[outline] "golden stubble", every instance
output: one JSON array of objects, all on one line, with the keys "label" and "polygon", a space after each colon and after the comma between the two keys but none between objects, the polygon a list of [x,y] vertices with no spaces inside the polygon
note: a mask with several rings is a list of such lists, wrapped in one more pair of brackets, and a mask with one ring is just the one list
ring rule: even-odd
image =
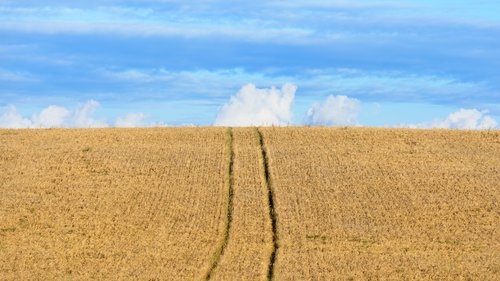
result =
[{"label": "golden stubble", "polygon": [[167,280],[264,280],[271,277],[275,280],[495,280],[500,270],[499,200],[500,194],[500,131],[468,131],[344,128],[190,128],[0,130],[0,280],[93,280],[98,279]]},{"label": "golden stubble", "polygon": [[255,128],[233,128],[233,140],[234,158],[232,175],[233,179],[233,204],[232,221],[229,236],[228,243],[214,276],[213,280],[266,280],[269,261],[272,249],[272,238],[271,221],[269,216],[268,191],[265,183],[261,149]]},{"label": "golden stubble", "polygon": [[275,207],[278,218],[279,246],[274,275],[276,280],[368,280],[372,279],[389,280],[427,279],[436,280],[496,280],[500,269],[499,201],[500,193],[500,131],[406,130],[400,129],[338,128],[263,128],[263,133],[269,153],[270,172],[276,197]]},{"label": "golden stubble", "polygon": [[37,130],[0,130],[0,279],[10,280],[143,279],[193,280],[204,275],[224,231],[226,194],[225,176],[227,168],[226,132],[224,128],[159,128],[155,129]]}]

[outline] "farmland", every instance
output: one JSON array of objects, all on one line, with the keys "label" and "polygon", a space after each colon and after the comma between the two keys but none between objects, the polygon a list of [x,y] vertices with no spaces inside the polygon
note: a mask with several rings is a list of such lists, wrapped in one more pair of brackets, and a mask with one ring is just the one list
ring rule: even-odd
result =
[{"label": "farmland", "polygon": [[500,132],[425,131],[411,130],[339,129],[335,130],[322,128],[297,129],[263,128],[269,149],[270,169],[276,196],[276,211],[278,218],[279,247],[275,273],[277,279],[325,280],[333,278],[374,279],[494,280],[500,271],[499,199],[500,195]]},{"label": "farmland", "polygon": [[147,280],[350,280],[384,279],[495,280],[500,273],[500,131],[461,131],[352,128],[213,128],[87,129],[0,130],[0,280],[140,279]]},{"label": "farmland", "polygon": [[224,232],[226,212],[227,133],[225,129],[175,130],[45,130],[23,131],[3,131],[1,136],[0,251],[0,277],[7,280],[106,279],[152,279],[172,276],[179,280],[201,278],[209,268],[212,257]]}]

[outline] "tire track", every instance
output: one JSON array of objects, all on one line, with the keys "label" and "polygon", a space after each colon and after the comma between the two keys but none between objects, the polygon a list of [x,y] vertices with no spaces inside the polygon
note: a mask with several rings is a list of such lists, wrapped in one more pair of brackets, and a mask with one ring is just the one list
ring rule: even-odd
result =
[{"label": "tire track", "polygon": [[272,234],[273,248],[271,253],[268,268],[267,277],[268,281],[273,279],[274,271],[274,266],[278,249],[279,248],[277,230],[277,217],[275,207],[274,190],[273,192],[272,184],[269,167],[269,162],[268,153],[262,132],[257,128],[256,128],[262,153],[263,164],[265,179],[265,183],[267,187],[268,191],[269,214],[271,219],[273,236]]},{"label": "tire track", "polygon": [[233,171],[234,159],[233,136],[233,132],[230,126],[227,131],[227,135],[228,139],[227,146],[228,168],[226,176],[227,194],[227,200],[226,223],[225,228],[224,237],[218,246],[212,257],[211,265],[208,271],[205,276],[205,280],[209,280],[212,278],[215,271],[223,255],[227,245],[229,238],[230,231],[231,227],[233,207]]}]

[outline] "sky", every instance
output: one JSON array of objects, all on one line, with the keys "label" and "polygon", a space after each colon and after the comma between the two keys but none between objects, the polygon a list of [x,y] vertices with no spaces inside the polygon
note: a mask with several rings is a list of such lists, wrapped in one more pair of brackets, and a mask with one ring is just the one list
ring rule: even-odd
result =
[{"label": "sky", "polygon": [[153,0],[21,1],[0,0],[0,128],[68,127],[203,126],[211,125],[234,126],[270,125],[355,126],[474,129],[499,129],[500,118],[500,1],[404,1],[338,1],[334,0],[286,1]]}]

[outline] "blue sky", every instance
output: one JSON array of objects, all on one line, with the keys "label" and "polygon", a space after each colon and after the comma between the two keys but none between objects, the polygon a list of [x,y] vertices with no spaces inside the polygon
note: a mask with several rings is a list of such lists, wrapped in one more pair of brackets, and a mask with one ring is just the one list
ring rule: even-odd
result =
[{"label": "blue sky", "polygon": [[[98,101],[93,118],[109,122],[130,113],[142,113],[149,123],[177,125],[187,124],[211,125],[221,113],[223,106],[231,107],[230,97],[237,99],[242,86],[252,83],[259,89],[281,88],[286,82],[297,86],[290,108],[292,115],[286,122],[290,124],[306,124],[307,114],[313,104],[317,104],[315,115],[323,105],[323,121],[336,106],[327,107],[328,96],[346,96],[356,103],[339,108],[356,111],[355,121],[346,125],[384,126],[428,126],[445,121],[455,112],[465,109],[480,113],[480,118],[500,119],[500,1],[259,1],[185,1],[165,0],[127,1],[115,0],[93,1],[18,1],[0,0],[0,114],[15,108],[18,114],[28,119],[54,104],[73,113],[90,101]],[[264,108],[269,105],[266,99],[253,104]],[[345,124],[330,120],[324,124],[341,125]]]}]

